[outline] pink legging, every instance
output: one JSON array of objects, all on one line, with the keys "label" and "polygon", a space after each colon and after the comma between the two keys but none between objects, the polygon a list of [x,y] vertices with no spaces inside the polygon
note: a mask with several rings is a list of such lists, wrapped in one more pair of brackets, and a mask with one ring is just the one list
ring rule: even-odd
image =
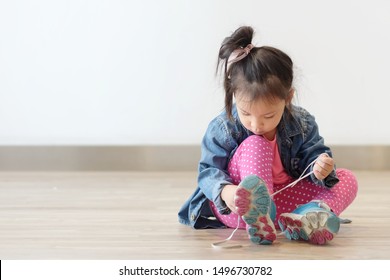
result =
[{"label": "pink legging", "polygon": [[[316,185],[309,179],[304,179],[292,187],[288,188],[272,197],[276,205],[276,222],[280,214],[292,212],[298,206],[314,200],[320,200],[326,203],[337,216],[349,206],[357,195],[358,184],[356,179],[351,171],[344,169],[337,169],[336,173],[340,181],[332,188],[328,188]],[[235,185],[238,185],[242,179],[249,175],[254,174],[263,179],[266,183],[270,194],[276,192],[295,180],[292,178],[285,184],[278,185],[273,183],[272,173],[273,153],[271,146],[263,137],[254,135],[244,140],[238,148],[228,166],[228,171]],[[238,216],[233,213],[226,215],[220,214],[212,202],[210,204],[213,211],[217,218],[228,227],[237,228]],[[238,226],[245,229],[246,225],[241,218]]]}]

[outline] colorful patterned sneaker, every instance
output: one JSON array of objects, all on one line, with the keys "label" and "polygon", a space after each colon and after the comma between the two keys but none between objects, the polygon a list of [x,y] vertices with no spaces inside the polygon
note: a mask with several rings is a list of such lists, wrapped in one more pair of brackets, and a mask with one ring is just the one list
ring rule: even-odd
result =
[{"label": "colorful patterned sneaker", "polygon": [[235,200],[235,204],[237,208],[237,212],[242,218],[247,225],[247,231],[250,239],[253,243],[265,245],[271,244],[276,238],[276,232],[273,220],[275,219],[276,209],[275,205],[270,197],[266,184],[262,179],[255,175],[249,175],[239,185],[236,192]]},{"label": "colorful patterned sneaker", "polygon": [[280,215],[278,222],[280,228],[287,238],[291,240],[305,240],[311,243],[322,245],[329,241],[331,241],[338,232],[340,227],[340,223],[349,223],[351,220],[344,220],[337,217],[326,204],[318,201],[313,201],[298,207],[291,213],[285,213]]}]

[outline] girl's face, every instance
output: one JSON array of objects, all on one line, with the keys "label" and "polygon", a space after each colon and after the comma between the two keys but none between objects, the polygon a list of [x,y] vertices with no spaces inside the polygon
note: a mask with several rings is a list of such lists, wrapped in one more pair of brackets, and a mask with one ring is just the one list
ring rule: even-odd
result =
[{"label": "girl's face", "polygon": [[281,119],[286,105],[286,101],[281,99],[276,99],[271,102],[271,101],[260,99],[249,101],[245,100],[245,98],[239,96],[236,100],[236,104],[238,113],[240,120],[244,127],[252,132],[257,135],[261,135],[269,140],[273,140],[275,136],[277,127]]}]

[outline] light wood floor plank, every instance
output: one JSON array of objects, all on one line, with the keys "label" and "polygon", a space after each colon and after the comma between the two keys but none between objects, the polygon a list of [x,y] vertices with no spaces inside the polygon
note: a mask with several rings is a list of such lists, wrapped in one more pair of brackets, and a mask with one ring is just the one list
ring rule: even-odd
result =
[{"label": "light wood floor plank", "polygon": [[280,236],[272,246],[258,246],[250,244],[244,231],[239,231],[234,238],[234,242],[245,246],[237,249],[213,249],[211,243],[224,239],[230,235],[232,229],[214,230],[195,230],[177,223],[177,213],[184,200],[193,192],[196,182],[196,173],[90,172],[42,172],[0,173],[0,259],[173,259],[366,259],[390,259],[390,172],[361,172],[355,172],[359,181],[359,191],[357,199],[341,216],[353,219],[353,224],[344,225],[332,243],[325,246],[316,246],[300,242],[291,242]]}]

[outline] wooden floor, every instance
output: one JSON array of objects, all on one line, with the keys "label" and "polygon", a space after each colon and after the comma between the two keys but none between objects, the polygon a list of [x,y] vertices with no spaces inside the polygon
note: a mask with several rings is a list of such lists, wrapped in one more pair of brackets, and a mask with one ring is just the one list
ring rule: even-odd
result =
[{"label": "wooden floor", "polygon": [[213,249],[210,244],[230,236],[232,229],[212,230],[195,230],[177,223],[177,212],[182,203],[195,190],[196,173],[106,173],[102,172],[90,173],[83,172],[77,173],[0,173],[0,259],[114,259],[118,260],[129,259],[151,260],[156,259],[304,259],[390,259],[390,172],[355,172],[358,178],[360,187],[357,199],[342,215],[353,220],[352,224],[342,226],[339,235],[327,246],[316,246],[300,242],[289,241],[280,236],[272,246],[258,246],[250,244],[243,230],[234,236],[234,242],[244,246],[237,249]]}]

